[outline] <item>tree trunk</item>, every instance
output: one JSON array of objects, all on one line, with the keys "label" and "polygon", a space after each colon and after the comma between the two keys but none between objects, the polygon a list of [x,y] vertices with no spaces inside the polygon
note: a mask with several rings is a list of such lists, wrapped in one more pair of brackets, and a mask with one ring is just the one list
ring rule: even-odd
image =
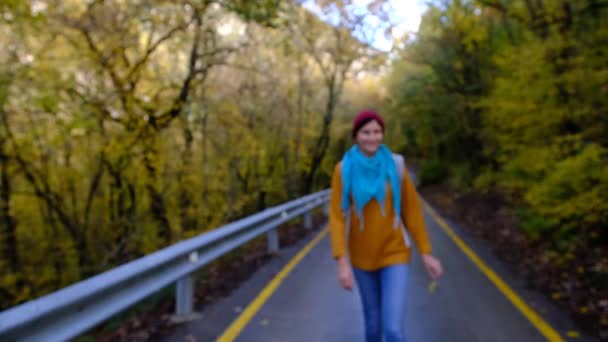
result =
[{"label": "tree trunk", "polygon": [[[90,216],[94,199],[102,179],[104,171],[105,156],[103,151],[99,157],[97,168],[93,176],[92,177],[85,205],[85,209],[84,213],[83,222],[85,227],[89,227],[90,223]],[[108,208],[111,209],[111,207]]]},{"label": "tree trunk", "polygon": [[117,231],[112,242],[114,249],[111,256],[107,257],[103,264],[112,264],[119,263],[130,258],[128,254],[124,240],[132,235],[135,231],[135,227],[137,223],[135,219],[136,203],[136,194],[134,185],[124,178],[122,171],[124,166],[119,162],[114,167],[107,160],[105,164],[111,177],[109,203],[110,223]]},{"label": "tree trunk", "polygon": [[4,150],[4,141],[0,141],[0,237],[5,237],[0,242],[0,247],[3,251],[2,255],[6,260],[11,271],[17,273],[20,269],[20,263],[17,246],[16,232],[17,224],[16,220],[11,214],[11,210],[10,206],[11,202],[11,185],[9,175],[9,159]]},{"label": "tree trunk", "polygon": [[156,138],[153,132],[151,133],[144,143],[145,144],[144,161],[144,165],[146,172],[146,183],[145,188],[149,198],[149,212],[154,219],[158,224],[158,230],[157,235],[163,243],[167,243],[171,241],[172,237],[172,233],[169,221],[167,217],[167,211],[163,196],[157,188],[156,184],[158,175],[157,164],[156,158],[159,155],[155,145],[156,143]]},{"label": "tree trunk", "polygon": [[289,186],[288,185],[290,199],[298,197],[298,184],[300,180],[298,178],[298,167],[300,160],[300,149],[302,138],[302,132],[303,128],[302,125],[304,113],[304,107],[303,103],[304,99],[304,67],[302,55],[298,55],[298,81],[297,104],[296,113],[297,117],[296,122],[296,128],[294,148],[293,168],[291,172],[288,172]]},{"label": "tree trunk", "polygon": [[335,80],[332,80],[331,86],[329,88],[329,92],[327,104],[320,135],[317,139],[313,147],[311,168],[305,176],[302,190],[302,194],[309,194],[312,190],[314,183],[314,179],[321,162],[326,154],[330,139],[330,128],[338,98],[336,91]]},{"label": "tree trunk", "polygon": [[205,112],[201,118],[200,122],[201,134],[201,160],[203,172],[202,193],[202,198],[201,207],[205,213],[204,218],[204,223],[208,222],[210,209],[209,211],[209,185],[211,181],[210,176],[208,152],[208,143],[207,128],[208,114]]},{"label": "tree trunk", "polygon": [[182,230],[191,230],[196,229],[197,224],[197,220],[196,216],[191,214],[191,208],[194,204],[192,192],[191,184],[187,178],[187,175],[194,170],[192,166],[192,155],[193,135],[191,130],[187,121],[183,119],[183,133],[185,144],[182,154],[182,166],[177,175],[177,180],[180,188],[179,193],[179,207]]}]

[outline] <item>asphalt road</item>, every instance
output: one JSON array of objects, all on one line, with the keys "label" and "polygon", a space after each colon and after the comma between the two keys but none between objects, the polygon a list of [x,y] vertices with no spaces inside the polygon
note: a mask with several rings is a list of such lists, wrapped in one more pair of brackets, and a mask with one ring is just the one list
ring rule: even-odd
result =
[{"label": "asphalt road", "polygon": [[[435,254],[441,259],[445,269],[445,274],[433,294],[428,292],[428,281],[417,254],[412,260],[408,293],[409,297],[405,324],[408,341],[422,342],[527,341],[547,341],[539,331],[498,289],[443,231],[431,216],[426,215],[427,226]],[[363,325],[358,293],[345,291],[338,286],[336,275],[336,266],[331,256],[329,237],[325,236],[297,265],[240,332],[235,341],[256,342],[287,341],[291,342],[330,341],[363,341]],[[230,296],[203,310],[201,319],[180,327],[174,336],[169,337],[164,341],[211,341],[217,339],[279,271],[307,241],[303,241],[299,245],[283,251],[269,264],[265,266]],[[522,281],[514,276],[504,265],[494,258],[490,250],[468,237],[455,224],[449,224],[459,235],[515,292],[526,303],[536,312],[566,340],[566,332],[577,329],[566,315],[551,304],[540,294],[526,289]],[[575,341],[593,341],[582,335]]]}]

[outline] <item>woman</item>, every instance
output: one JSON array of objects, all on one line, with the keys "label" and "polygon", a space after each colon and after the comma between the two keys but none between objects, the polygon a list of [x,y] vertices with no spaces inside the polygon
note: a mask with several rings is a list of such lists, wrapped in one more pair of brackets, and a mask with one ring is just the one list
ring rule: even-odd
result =
[{"label": "woman", "polygon": [[[336,166],[332,177],[329,221],[333,255],[337,261],[339,283],[345,290],[352,290],[355,279],[357,283],[363,308],[366,342],[382,341],[383,335],[386,342],[405,341],[404,330],[407,284],[411,254],[408,237],[401,225],[401,220],[413,238],[430,278],[434,281],[440,277],[443,271],[440,262],[431,255],[431,246],[425,228],[423,215],[414,185],[407,176],[407,172],[403,172],[402,181],[391,151],[383,144],[384,122],[381,116],[372,111],[363,111],[355,117],[352,127],[352,137],[356,143]],[[348,254],[345,248],[348,227]]]}]

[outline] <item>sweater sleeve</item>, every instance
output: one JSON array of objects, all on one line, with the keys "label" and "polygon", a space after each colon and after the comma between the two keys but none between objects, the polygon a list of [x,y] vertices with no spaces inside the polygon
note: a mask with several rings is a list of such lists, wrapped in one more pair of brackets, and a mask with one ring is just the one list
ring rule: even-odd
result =
[{"label": "sweater sleeve", "polygon": [[346,254],[346,230],[345,228],[346,220],[341,208],[342,184],[340,162],[334,169],[331,184],[331,190],[329,206],[329,226],[333,255],[336,260]]},{"label": "sweater sleeve", "polygon": [[416,189],[414,185],[409,177],[406,169],[404,173],[401,191],[402,196],[401,205],[401,213],[404,224],[411,235],[418,249],[421,254],[428,254],[432,252],[432,248],[427,233],[423,213]]}]

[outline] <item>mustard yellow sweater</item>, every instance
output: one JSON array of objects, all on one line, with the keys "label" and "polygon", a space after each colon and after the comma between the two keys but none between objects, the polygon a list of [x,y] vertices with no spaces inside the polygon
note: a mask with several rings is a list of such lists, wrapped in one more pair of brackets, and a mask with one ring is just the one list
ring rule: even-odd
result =
[{"label": "mustard yellow sweater", "polygon": [[[363,209],[363,217],[364,225],[362,229],[355,213],[351,209],[348,243],[348,255],[353,266],[366,270],[375,270],[390,265],[401,263],[409,263],[411,256],[411,249],[406,246],[403,234],[400,228],[393,228],[395,215],[390,188],[387,181],[387,194],[385,202],[386,216],[382,215],[380,204],[375,200],[371,200]],[[410,236],[421,254],[431,253],[431,245],[426,230],[422,211],[415,187],[405,171],[401,189],[401,212],[403,221]],[[329,224],[333,255],[336,259],[346,255],[346,220],[341,207],[342,182],[341,175],[341,163],[338,163],[334,169],[332,178],[330,203]]]}]

